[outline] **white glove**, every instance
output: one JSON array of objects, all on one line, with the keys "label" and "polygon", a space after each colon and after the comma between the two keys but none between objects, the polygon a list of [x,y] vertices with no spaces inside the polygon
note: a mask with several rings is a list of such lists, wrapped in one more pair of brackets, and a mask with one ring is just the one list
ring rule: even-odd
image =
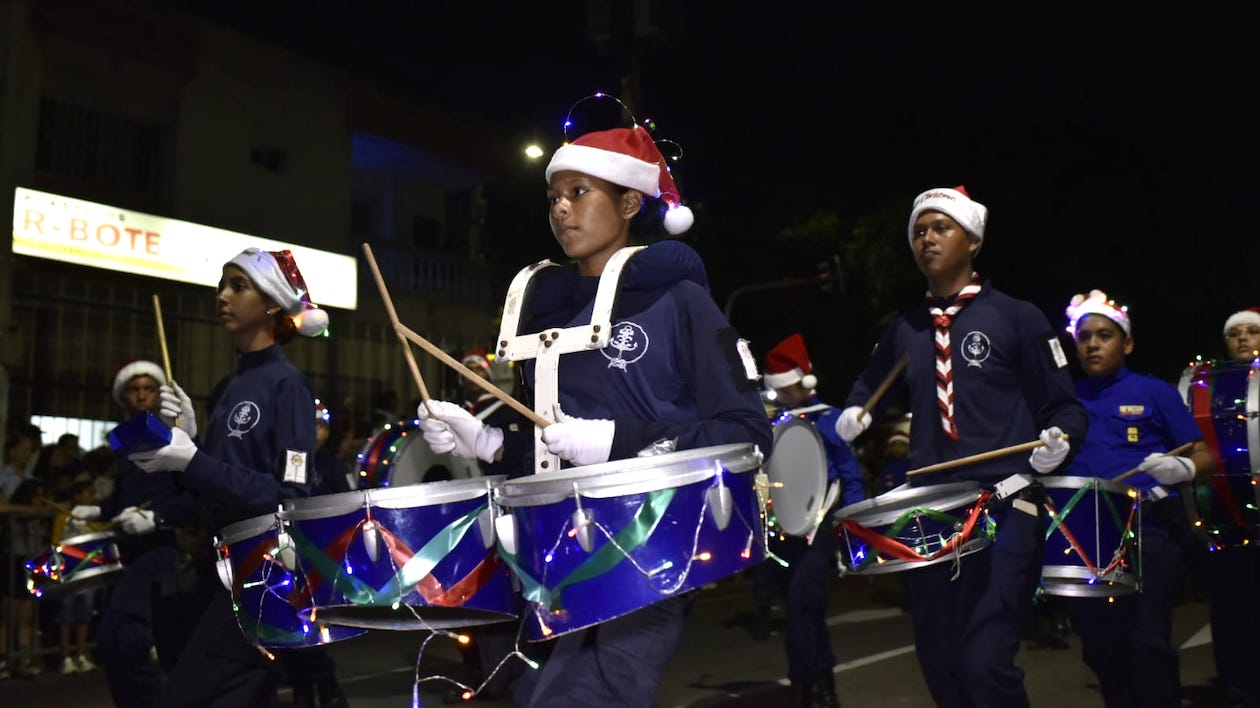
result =
[{"label": "white glove", "polygon": [[93,521],[99,519],[101,512],[101,507],[92,505],[76,505],[71,509],[70,516],[81,521]]},{"label": "white glove", "polygon": [[150,533],[156,529],[156,516],[154,511],[131,506],[126,508],[113,519],[112,523],[122,529],[124,533],[132,535],[140,535]]},{"label": "white glove", "polygon": [[444,401],[430,400],[427,404],[422,402],[417,410],[417,418],[421,420],[420,426],[423,431],[423,437],[435,453],[442,454],[452,452],[459,457],[479,459],[486,462],[493,462],[503,443],[503,430],[485,425],[460,405]]},{"label": "white glove", "polygon": [[1138,468],[1156,480],[1162,485],[1169,486],[1193,480],[1195,474],[1195,467],[1193,461],[1185,457],[1168,455],[1159,453],[1152,453],[1145,458]]},{"label": "white glove", "polygon": [[130,454],[128,458],[142,470],[146,472],[170,471],[181,472],[185,470],[198,449],[187,433],[180,426],[171,429],[171,443],[158,449]]},{"label": "white glove", "polygon": [[159,388],[160,408],[160,413],[162,420],[172,427],[175,427],[175,422],[178,418],[178,426],[186,432],[190,438],[196,436],[197,432],[195,413],[191,399],[176,382],[172,381],[169,385],[163,385]]},{"label": "white glove", "polygon": [[869,412],[860,416],[861,406],[850,406],[844,410],[836,420],[835,430],[846,443],[850,443],[870,426],[873,420]]},{"label": "white glove", "polygon": [[542,429],[541,437],[550,452],[578,466],[590,465],[608,461],[615,431],[615,421],[608,419],[587,419],[571,417],[564,413],[557,402],[553,408],[556,421]]},{"label": "white glove", "polygon": [[1063,432],[1057,427],[1051,427],[1041,431],[1039,438],[1044,445],[1035,449],[1030,456],[1029,461],[1032,468],[1040,474],[1046,474],[1059,467],[1066,458],[1070,450],[1070,446],[1067,440],[1063,439]]}]

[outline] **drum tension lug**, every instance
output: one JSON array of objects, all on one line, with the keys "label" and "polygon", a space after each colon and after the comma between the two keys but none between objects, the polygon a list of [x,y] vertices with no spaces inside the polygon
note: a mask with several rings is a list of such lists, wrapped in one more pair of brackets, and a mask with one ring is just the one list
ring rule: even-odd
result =
[{"label": "drum tension lug", "polygon": [[733,503],[730,488],[720,483],[706,490],[707,500],[711,519],[719,531],[725,530],[729,523],[733,508]]},{"label": "drum tension lug", "polygon": [[580,547],[587,553],[591,553],[594,546],[594,521],[593,514],[589,509],[579,508],[573,512],[571,521],[575,534],[576,539]]}]

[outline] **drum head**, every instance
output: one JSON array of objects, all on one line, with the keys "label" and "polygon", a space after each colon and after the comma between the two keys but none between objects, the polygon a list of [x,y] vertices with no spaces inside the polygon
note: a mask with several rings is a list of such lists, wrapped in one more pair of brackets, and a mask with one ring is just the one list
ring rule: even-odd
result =
[{"label": "drum head", "polygon": [[773,449],[765,468],[771,484],[769,493],[774,514],[779,524],[788,535],[806,536],[816,527],[818,514],[826,493],[827,475],[827,459],[823,441],[812,423],[803,419],[796,418],[775,427]]}]

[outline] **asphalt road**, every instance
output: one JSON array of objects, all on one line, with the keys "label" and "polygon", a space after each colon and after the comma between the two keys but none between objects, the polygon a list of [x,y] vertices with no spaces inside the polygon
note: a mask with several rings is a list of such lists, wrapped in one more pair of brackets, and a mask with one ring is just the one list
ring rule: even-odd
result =
[{"label": "asphalt road", "polygon": [[[656,708],[738,708],[788,704],[785,657],[779,633],[757,641],[750,633],[753,604],[749,577],[739,574],[700,591],[684,637],[655,700]],[[932,705],[914,658],[911,624],[901,609],[900,575],[837,578],[832,584],[829,625],[839,664],[836,668],[838,690],[844,706],[915,707]],[[437,678],[416,683],[415,676],[452,678],[468,682],[454,640],[436,636],[420,650],[427,633],[373,630],[364,635],[330,645],[345,692],[354,708],[402,708],[413,705],[413,689],[418,686],[419,706],[443,706],[455,685]],[[1059,649],[1026,641],[1019,658],[1034,706],[1102,706],[1092,673],[1080,662],[1079,645],[1069,631]],[[18,708],[61,706],[92,708],[112,706],[101,670],[65,676],[49,671],[35,678],[0,680],[0,705]],[[1206,628],[1207,606],[1200,600],[1188,595],[1175,611],[1175,640],[1181,648],[1184,705],[1199,708],[1224,704],[1210,687],[1213,675],[1210,636]],[[489,699],[479,694],[472,704],[488,706],[511,706],[508,698]],[[281,705],[290,705],[292,694],[287,688],[280,692]]]}]

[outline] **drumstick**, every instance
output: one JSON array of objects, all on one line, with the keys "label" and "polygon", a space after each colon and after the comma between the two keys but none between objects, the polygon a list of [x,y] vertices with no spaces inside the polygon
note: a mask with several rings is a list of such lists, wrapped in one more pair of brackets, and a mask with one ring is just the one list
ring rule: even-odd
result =
[{"label": "drumstick", "polygon": [[889,373],[885,377],[881,382],[870,398],[862,407],[858,415],[859,419],[866,416],[906,367],[908,364],[909,354],[905,353]]},{"label": "drumstick", "polygon": [[[1033,450],[1046,444],[1039,440],[1028,442],[976,454],[923,467],[907,472],[907,477],[975,463],[1015,453]],[[1069,439],[1068,434],[1062,434],[1061,439],[1065,440]]]},{"label": "drumstick", "polygon": [[404,356],[420,393],[422,401],[427,404],[430,399],[428,392],[409,344],[399,329],[401,325],[392,301],[369,244],[363,242],[362,247],[364,251],[378,289],[385,305],[389,319],[403,348]]},{"label": "drumstick", "polygon": [[460,374],[533,422],[540,427],[547,427],[551,422],[536,413],[531,409],[461,363],[417,333],[399,323],[398,328],[400,335],[413,342],[452,368]]},{"label": "drumstick", "polygon": [[[156,326],[163,360],[164,372],[168,383],[173,382],[173,378],[168,349],[165,335],[163,318],[161,312],[160,300],[158,294],[154,293],[152,297],[153,301]],[[174,426],[179,426],[179,415],[174,418]]]},{"label": "drumstick", "polygon": [[[1187,451],[1194,446],[1195,441],[1191,441],[1178,447],[1163,453],[1166,456],[1174,456],[1179,455]],[[1113,478],[1112,481],[1121,481],[1139,472],[1140,470],[1140,464],[1139,466],[1129,470]]]}]

